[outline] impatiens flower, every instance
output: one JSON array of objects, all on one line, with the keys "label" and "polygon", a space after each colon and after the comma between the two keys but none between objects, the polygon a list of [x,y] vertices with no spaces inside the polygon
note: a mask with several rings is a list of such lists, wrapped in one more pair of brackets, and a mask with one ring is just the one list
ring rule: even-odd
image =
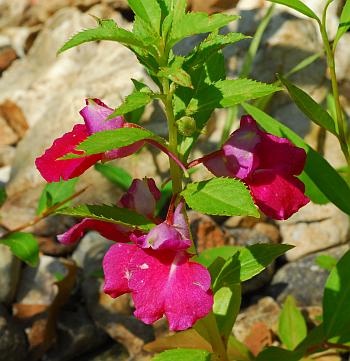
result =
[{"label": "impatiens flower", "polygon": [[[86,218],[81,221],[62,234],[57,236],[58,242],[68,245],[75,243],[89,230],[93,230],[99,232],[104,237],[111,240],[119,242],[128,242],[132,233],[135,237],[141,235],[139,231],[135,231],[128,227],[107,222],[88,218]],[[150,178],[145,178],[142,180],[138,179],[134,179],[129,189],[120,199],[119,204],[122,207],[130,209],[153,220],[156,207],[156,201],[160,199],[160,192],[156,185],[154,180]]]},{"label": "impatiens flower", "polygon": [[[118,243],[110,247],[104,258],[103,265],[105,277],[104,292],[114,297],[127,293],[131,293],[135,307],[135,316],[147,324],[151,324],[165,315],[169,322],[170,330],[183,330],[192,326],[196,321],[209,313],[213,304],[213,296],[210,287],[211,282],[208,270],[200,264],[191,261],[191,255],[186,250],[190,245],[186,236],[189,235],[188,226],[186,232],[183,227],[186,222],[181,212],[183,206],[180,202],[174,214],[173,223],[162,224],[157,226],[156,237],[157,246],[152,248],[147,242],[136,244],[124,244]],[[175,239],[171,240],[172,235]],[[180,226],[180,230],[176,227]]]},{"label": "impatiens flower", "polygon": [[265,214],[275,219],[287,219],[310,201],[305,195],[305,185],[295,177],[303,171],[306,159],[306,154],[304,150],[295,146],[287,139],[278,137],[261,130],[251,116],[247,115],[241,118],[240,128],[233,133],[219,151],[213,153],[192,162],[190,166],[202,163],[216,176],[220,176],[238,178],[245,182],[249,188],[256,204]]},{"label": "impatiens flower", "polygon": [[66,180],[79,176],[94,164],[101,160],[109,160],[128,156],[138,151],[147,142],[163,151],[174,160],[185,170],[183,164],[163,145],[151,139],[141,140],[126,146],[99,154],[72,159],[59,159],[64,156],[71,153],[83,156],[84,152],[75,150],[78,145],[91,135],[97,132],[122,128],[143,128],[135,124],[125,122],[123,117],[116,117],[109,120],[105,120],[113,113],[113,108],[110,108],[98,99],[86,99],[86,105],[80,112],[85,124],[78,124],[74,126],[72,130],[61,137],[55,140],[51,147],[46,150],[44,154],[36,159],[36,165],[43,178],[48,182],[57,182],[61,179]]}]

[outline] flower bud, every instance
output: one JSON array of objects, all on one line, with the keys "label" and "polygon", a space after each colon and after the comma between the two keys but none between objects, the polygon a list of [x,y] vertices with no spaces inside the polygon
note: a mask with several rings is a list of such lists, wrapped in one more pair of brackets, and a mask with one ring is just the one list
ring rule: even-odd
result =
[{"label": "flower bud", "polygon": [[196,131],[196,123],[194,118],[187,116],[183,116],[183,117],[176,121],[177,126],[179,133],[185,136],[192,136]]}]

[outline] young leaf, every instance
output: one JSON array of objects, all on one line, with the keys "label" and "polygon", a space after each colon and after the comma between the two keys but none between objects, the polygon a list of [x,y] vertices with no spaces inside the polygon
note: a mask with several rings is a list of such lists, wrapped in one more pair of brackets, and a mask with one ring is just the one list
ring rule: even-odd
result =
[{"label": "young leaf", "polygon": [[350,251],[348,251],[339,261],[335,267],[331,272],[326,283],[323,300],[323,307],[324,313],[323,318],[325,335],[328,339],[337,336],[342,336],[349,335],[350,325],[350,312],[346,312],[350,309],[350,285],[349,281],[350,277]]},{"label": "young leaf", "polygon": [[276,3],[288,6],[288,7],[293,9],[303,14],[320,22],[320,21],[316,14],[307,6],[301,1],[299,0],[268,0],[274,3]]},{"label": "young leaf", "polygon": [[301,312],[296,306],[295,300],[292,296],[288,296],[283,306],[279,321],[278,333],[281,340],[286,347],[290,350],[294,350],[297,345],[307,336],[307,328],[305,320]]},{"label": "young leaf", "polygon": [[142,19],[145,23],[150,25],[156,33],[160,33],[161,12],[161,8],[156,0],[150,0],[146,1],[142,0],[128,0],[129,5],[133,12]]},{"label": "young leaf", "polygon": [[6,190],[4,185],[0,185],[0,207],[4,204],[7,198]]},{"label": "young leaf", "polygon": [[168,350],[157,355],[151,360],[154,361],[206,361],[210,361],[211,359],[211,354],[207,351],[203,350],[187,349],[177,349],[173,350]]},{"label": "young leaf", "polygon": [[225,260],[229,259],[231,257],[238,252],[241,248],[242,247],[234,246],[220,246],[222,247],[209,248],[200,253],[200,255],[193,258],[195,261],[201,264],[207,268],[219,257],[224,259]]},{"label": "young leaf", "polygon": [[182,67],[183,63],[185,59],[182,57],[176,57],[174,61],[171,65],[170,67],[163,67],[158,74],[159,77],[165,77],[169,79],[173,82],[184,87],[193,88],[192,82],[191,81],[191,77]]},{"label": "young leaf", "polygon": [[214,295],[214,300],[213,311],[215,315],[218,328],[221,336],[228,338],[232,331],[233,326],[240,309],[241,301],[241,284],[233,284],[231,285],[222,287],[218,289]]},{"label": "young leaf", "polygon": [[210,16],[206,13],[196,12],[192,12],[184,15],[179,18],[177,22],[173,25],[172,30],[170,35],[169,44],[171,46],[175,45],[177,42],[189,36],[202,33],[210,32],[214,31],[223,27],[229,23],[239,18],[238,16],[233,15],[219,14],[215,14]]},{"label": "young leaf", "polygon": [[145,231],[149,231],[153,228],[154,224],[144,216],[125,208],[120,208],[115,206],[103,205],[81,205],[74,207],[69,207],[58,210],[55,214],[67,215],[80,218],[90,218],[107,222],[109,222],[126,226],[139,229]]},{"label": "young leaf", "polygon": [[[312,181],[306,184],[306,195],[312,198],[313,191],[310,191],[310,187],[315,187],[318,193],[322,193],[340,209],[350,215],[350,204],[348,201],[350,198],[350,188],[344,180],[332,166],[318,153],[305,143],[303,139],[287,127],[254,106],[244,103],[242,105],[247,112],[252,115],[263,129],[268,132],[277,136],[287,138],[292,141],[295,145],[304,149],[307,154],[307,159],[304,170],[304,174]],[[320,172],[322,173],[322,177],[320,176]]]},{"label": "young leaf", "polygon": [[337,136],[334,121],[328,112],[325,110],[306,93],[302,90],[281,76],[278,77],[286,87],[290,95],[296,104],[303,113],[314,122]]},{"label": "young leaf", "polygon": [[329,255],[324,254],[316,257],[315,262],[318,266],[329,271],[333,271],[332,270],[336,265],[338,261],[337,260],[337,259]]},{"label": "young leaf", "polygon": [[130,174],[122,168],[109,164],[98,163],[96,164],[95,165],[95,169],[99,172],[105,177],[113,183],[120,187],[122,190],[127,191],[130,186],[132,182],[132,178]]},{"label": "young leaf", "polygon": [[187,116],[198,112],[218,108],[230,107],[248,100],[259,98],[281,90],[281,88],[272,84],[266,84],[247,79],[236,79],[232,80],[222,80],[205,88],[199,93],[198,93],[196,98],[192,99],[186,110]]},{"label": "young leaf", "polygon": [[335,49],[340,38],[349,30],[350,26],[350,0],[346,0],[340,18],[340,23],[334,40],[333,45],[333,49]]},{"label": "young leaf", "polygon": [[246,281],[250,279],[261,272],[278,257],[282,255],[294,246],[284,244],[258,244],[239,249],[239,253],[234,254],[225,264],[215,282],[213,287],[214,291],[225,285],[235,284]]},{"label": "young leaf", "polygon": [[39,249],[37,241],[32,234],[28,233],[20,232],[16,232],[10,234],[6,237],[0,240],[0,243],[5,245],[9,247],[13,253],[20,259],[25,262],[32,267],[36,267],[38,263],[39,259]]},{"label": "young leaf", "polygon": [[[75,191],[75,186],[79,178],[74,178],[67,181],[62,180],[58,182],[48,183],[41,194],[38,204],[37,211],[37,215],[41,214],[44,210],[63,201],[73,195]],[[65,206],[69,206],[69,203],[66,203]]]},{"label": "young leaf", "polygon": [[141,92],[135,91],[126,97],[124,101],[107,119],[111,119],[118,116],[126,114],[141,108],[151,102],[152,98],[152,93],[143,91]]},{"label": "young leaf", "polygon": [[255,359],[246,345],[237,340],[233,335],[230,335],[228,342],[227,348],[227,352],[230,360],[241,361],[254,361]]},{"label": "young leaf", "polygon": [[185,199],[186,203],[193,209],[207,214],[216,215],[225,215],[229,216],[238,215],[248,215],[256,217],[259,217],[259,213],[253,201],[249,191],[243,183],[236,179],[224,178],[213,178],[209,180],[196,183],[192,183],[188,184],[185,190],[181,193]]},{"label": "young leaf", "polygon": [[148,44],[144,44],[140,39],[136,38],[134,34],[124,29],[118,27],[114,21],[115,20],[109,19],[107,20],[97,19],[98,26],[97,28],[85,30],[76,34],[68,41],[58,50],[58,54],[59,54],[69,49],[77,46],[87,42],[103,40],[116,41],[128,47],[135,46],[143,48],[147,48]]}]

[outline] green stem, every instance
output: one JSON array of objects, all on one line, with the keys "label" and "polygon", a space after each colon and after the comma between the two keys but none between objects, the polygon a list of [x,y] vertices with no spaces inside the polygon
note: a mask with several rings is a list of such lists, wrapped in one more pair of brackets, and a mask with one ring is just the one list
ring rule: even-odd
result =
[{"label": "green stem", "polygon": [[340,144],[348,165],[349,171],[348,169],[349,178],[350,180],[350,157],[349,148],[347,142],[345,121],[343,113],[340,102],[339,91],[335,67],[335,62],[334,53],[330,45],[329,39],[327,34],[326,21],[327,10],[329,6],[333,0],[328,0],[325,8],[323,12],[322,21],[323,22],[319,22],[319,25],[322,37],[325,48],[327,59],[327,63],[331,79],[332,89],[333,95],[335,100],[336,120],[336,126],[338,130],[338,137]]}]

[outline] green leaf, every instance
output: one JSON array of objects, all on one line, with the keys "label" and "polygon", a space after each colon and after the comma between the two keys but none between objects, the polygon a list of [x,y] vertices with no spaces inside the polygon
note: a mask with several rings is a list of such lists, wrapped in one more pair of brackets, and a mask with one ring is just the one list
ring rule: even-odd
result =
[{"label": "green leaf", "polygon": [[305,320],[301,312],[296,306],[295,300],[292,296],[288,296],[283,306],[281,314],[279,320],[278,335],[285,346],[290,350],[294,350],[297,345],[307,336],[307,328]]},{"label": "green leaf", "polygon": [[246,345],[237,340],[233,335],[230,335],[228,342],[227,351],[230,360],[241,361],[254,361],[255,359]]},{"label": "green leaf", "polygon": [[286,87],[290,95],[296,104],[303,113],[315,123],[329,131],[335,135],[337,135],[333,118],[331,117],[329,113],[325,110],[305,92],[281,76],[278,77]]},{"label": "green leaf", "polygon": [[90,218],[103,221],[112,223],[119,224],[130,227],[139,229],[147,232],[153,228],[154,224],[144,216],[125,208],[120,208],[115,206],[103,205],[81,205],[74,207],[69,207],[58,210],[55,214],[67,215],[80,218]]},{"label": "green leaf", "polygon": [[158,74],[159,77],[165,77],[171,80],[171,81],[184,87],[193,88],[193,86],[191,80],[191,76],[182,68],[185,58],[181,57],[175,57],[175,59],[173,63],[172,63],[170,67],[163,67]]},{"label": "green leaf", "polygon": [[189,207],[200,212],[212,215],[224,215],[228,216],[239,215],[248,215],[256,217],[259,217],[259,213],[253,201],[249,191],[243,183],[238,180],[230,178],[213,178],[209,180],[196,183],[192,183],[188,184],[185,190],[181,193]]},{"label": "green leaf", "polygon": [[7,198],[7,195],[6,190],[4,185],[0,185],[0,207],[4,204]]},{"label": "green leaf", "polygon": [[323,254],[318,256],[317,256],[315,260],[315,263],[322,268],[327,270],[330,271],[335,267],[338,261],[337,260],[337,259],[329,255]]},{"label": "green leaf", "polygon": [[274,3],[276,3],[288,6],[288,7],[293,9],[303,14],[320,22],[320,21],[316,14],[307,6],[301,1],[299,0],[268,0]]},{"label": "green leaf", "polygon": [[145,23],[150,25],[156,33],[160,33],[161,12],[161,8],[156,0],[146,0],[148,1],[140,0],[128,0],[129,5],[133,12],[142,19]]},{"label": "green leaf", "polygon": [[203,41],[196,47],[193,50],[186,58],[186,67],[193,67],[201,63],[206,62],[209,57],[220,50],[229,45],[233,44],[237,42],[245,39],[249,39],[250,37],[240,33],[235,33],[231,32],[224,35],[213,33],[211,34]]},{"label": "green leaf", "polygon": [[216,318],[217,325],[221,336],[228,338],[232,331],[233,326],[240,309],[241,301],[241,284],[233,284],[231,285],[222,287],[215,292],[214,296],[214,300],[213,311]]},{"label": "green leaf", "polygon": [[10,234],[6,237],[0,240],[0,243],[5,245],[9,247],[13,253],[20,259],[25,262],[32,267],[36,267],[38,263],[39,259],[39,249],[37,241],[32,234],[28,233],[20,232],[16,232]]},{"label": "green leaf", "polygon": [[135,46],[143,48],[147,48],[147,44],[143,44],[141,40],[137,39],[134,34],[124,29],[118,27],[114,21],[115,20],[109,19],[107,20],[97,19],[98,26],[97,28],[85,30],[75,35],[68,41],[58,50],[58,54],[59,54],[69,49],[77,46],[87,42],[105,40],[116,41],[126,46]]},{"label": "green leaf", "polygon": [[333,45],[333,49],[335,49],[340,38],[349,30],[350,26],[350,0],[346,0],[340,18],[340,23],[334,40]]},{"label": "green leaf", "polygon": [[105,177],[113,183],[120,187],[124,191],[128,190],[132,182],[132,176],[126,171],[122,168],[110,164],[102,163],[98,163],[96,164],[95,165],[95,169],[99,172]]},{"label": "green leaf", "polygon": [[124,101],[107,119],[111,119],[118,116],[126,114],[141,108],[143,107],[152,101],[152,93],[144,92],[139,92],[135,91],[126,97]]},{"label": "green leaf", "polygon": [[[67,181],[62,180],[58,182],[47,183],[44,189],[41,194],[38,204],[37,211],[37,215],[40,215],[44,210],[61,202],[73,195],[75,191],[75,187],[78,180],[78,178],[74,178]],[[68,202],[63,206],[68,206],[69,204]]]},{"label": "green leaf", "polygon": [[[266,131],[277,136],[287,138],[292,141],[295,145],[304,149],[307,154],[307,158],[304,170],[304,174],[311,181],[306,184],[306,194],[311,198],[315,188],[318,193],[322,193],[341,210],[350,215],[350,204],[348,200],[350,199],[350,188],[344,180],[332,166],[318,153],[305,143],[303,139],[287,127],[254,106],[244,103],[242,105],[247,112],[252,115],[262,128]],[[310,187],[314,188],[310,191]]]},{"label": "green leaf", "polygon": [[211,354],[207,351],[203,350],[189,349],[176,349],[172,350],[168,350],[157,355],[151,360],[154,361],[206,361],[210,361],[211,359]]},{"label": "green leaf", "polygon": [[[299,355],[301,357],[300,358],[307,353],[310,348],[315,346],[318,345],[322,345],[322,344],[325,340],[324,333],[323,324],[320,324],[312,329],[307,335],[305,339],[299,344],[295,350],[295,353]],[[315,353],[319,350],[315,349]]]},{"label": "green leaf", "polygon": [[107,151],[122,147],[127,146],[141,140],[148,139],[155,139],[158,141],[163,138],[158,137],[153,133],[145,129],[137,128],[118,128],[120,129],[110,130],[95,133],[90,136],[77,147],[77,149],[86,152],[83,154],[69,154],[61,159],[71,159],[83,157],[89,155],[103,153]]},{"label": "green leaf", "polygon": [[296,361],[300,360],[300,359],[299,355],[294,352],[280,348],[276,347],[269,347],[264,350],[257,356],[256,361],[282,361],[280,360],[287,361]]},{"label": "green leaf", "polygon": [[236,79],[232,80],[222,80],[205,88],[199,93],[198,93],[196,98],[192,99],[186,110],[187,116],[197,112],[217,108],[230,107],[248,100],[259,98],[281,90],[281,88],[273,84],[266,84],[248,79]]},{"label": "green leaf", "polygon": [[223,286],[225,286],[246,281],[250,279],[261,272],[278,257],[294,247],[286,244],[257,244],[240,249],[239,253],[234,254],[225,264],[217,278],[213,287],[214,291]]},{"label": "green leaf", "polygon": [[238,19],[239,17],[234,15],[216,14],[210,16],[206,13],[196,12],[193,12],[180,16],[176,22],[173,26],[170,34],[169,45],[172,46],[176,44],[179,41],[189,36],[202,33],[211,32],[221,28],[233,21]]},{"label": "green leaf", "polygon": [[200,253],[200,255],[193,258],[195,261],[201,264],[207,268],[219,257],[224,259],[225,261],[231,257],[238,252],[243,247],[233,246],[220,246],[222,247],[209,248]]},{"label": "green leaf", "polygon": [[326,283],[323,300],[323,307],[324,313],[323,318],[325,335],[328,339],[337,336],[339,337],[349,335],[350,325],[350,312],[347,311],[350,309],[350,281],[349,283],[350,275],[350,251],[348,251],[339,261],[330,274]]}]

